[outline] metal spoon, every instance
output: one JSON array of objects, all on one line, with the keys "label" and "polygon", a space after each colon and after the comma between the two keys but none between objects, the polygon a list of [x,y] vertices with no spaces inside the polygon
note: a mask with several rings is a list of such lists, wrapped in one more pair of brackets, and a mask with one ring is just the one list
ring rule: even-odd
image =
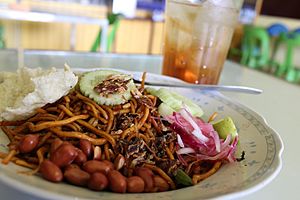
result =
[{"label": "metal spoon", "polygon": [[[242,93],[253,94],[261,94],[263,91],[260,89],[244,86],[223,85],[216,85],[196,84],[189,84],[185,83],[179,84],[176,83],[172,84],[168,83],[164,83],[150,82],[146,81],[145,84],[145,85],[154,86],[165,87],[180,88],[184,88],[197,89],[204,90],[223,91],[238,92]],[[142,82],[139,80],[134,79],[134,82],[138,84]]]}]

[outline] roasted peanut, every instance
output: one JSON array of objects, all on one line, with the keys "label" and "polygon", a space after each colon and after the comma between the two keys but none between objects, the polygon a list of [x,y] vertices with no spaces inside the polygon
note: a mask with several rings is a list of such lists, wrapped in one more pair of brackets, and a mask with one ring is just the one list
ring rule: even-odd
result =
[{"label": "roasted peanut", "polygon": [[87,185],[88,181],[90,178],[90,174],[84,171],[79,168],[70,168],[64,172],[64,176],[66,180],[72,184],[80,186],[83,186]]},{"label": "roasted peanut", "polygon": [[80,169],[80,167],[76,164],[72,163],[74,164],[67,165],[64,169],[64,171],[66,171],[72,168],[76,168]]},{"label": "roasted peanut", "polygon": [[93,159],[96,160],[101,160],[102,156],[102,151],[100,147],[99,146],[95,146],[94,151]]},{"label": "roasted peanut", "polygon": [[127,179],[127,192],[134,193],[140,193],[144,191],[145,184],[142,178],[138,176],[132,176],[128,178]]},{"label": "roasted peanut", "polygon": [[89,141],[85,139],[80,139],[79,143],[79,147],[83,152],[86,156],[88,158],[90,158],[92,155],[93,150],[92,145],[93,144]]},{"label": "roasted peanut", "polygon": [[83,151],[77,148],[76,149],[78,154],[75,159],[74,162],[80,165],[81,165],[87,161],[87,157],[83,152]]},{"label": "roasted peanut", "polygon": [[118,155],[115,159],[114,162],[114,167],[116,170],[120,170],[124,165],[125,163],[125,159],[123,155],[119,154]]},{"label": "roasted peanut", "polygon": [[105,160],[101,161],[106,164],[111,168],[109,169],[114,169],[114,165],[111,161]]},{"label": "roasted peanut", "polygon": [[44,160],[41,164],[39,169],[41,174],[43,178],[52,182],[58,182],[62,181],[63,177],[62,171],[61,171],[59,167],[54,164],[54,163],[49,160]]},{"label": "roasted peanut", "polygon": [[161,177],[159,176],[154,176],[154,185],[158,192],[161,192],[169,190],[169,185],[167,181]]},{"label": "roasted peanut", "polygon": [[39,135],[37,134],[29,134],[24,136],[23,136],[19,143],[18,148],[21,153],[28,153],[35,149],[37,147],[39,140]]},{"label": "roasted peanut", "polygon": [[63,144],[57,148],[50,156],[50,160],[59,167],[64,167],[72,163],[76,157],[77,157],[78,153],[76,149],[73,145],[69,144]]},{"label": "roasted peanut", "polygon": [[145,183],[145,190],[143,191],[147,192],[151,192],[154,187],[154,176],[153,172],[149,169],[144,167],[140,167],[135,170],[135,174],[140,177],[142,178]]},{"label": "roasted peanut", "polygon": [[108,172],[108,178],[110,186],[110,189],[114,192],[121,193],[125,193],[127,188],[127,183],[126,179],[119,171],[115,170],[112,170]]},{"label": "roasted peanut", "polygon": [[88,160],[90,161],[85,162],[82,167],[82,169],[91,174],[92,174],[96,172],[100,172],[104,174],[106,174],[111,170],[113,170],[113,167],[107,163],[102,161],[92,160]]},{"label": "roasted peanut", "polygon": [[61,139],[57,138],[55,138],[51,144],[50,149],[50,154],[52,154],[59,146],[63,144],[63,141]]},{"label": "roasted peanut", "polygon": [[89,189],[100,191],[106,189],[108,185],[108,180],[106,176],[102,173],[98,172],[94,173],[93,173],[90,178],[88,182],[88,188],[91,188]]}]

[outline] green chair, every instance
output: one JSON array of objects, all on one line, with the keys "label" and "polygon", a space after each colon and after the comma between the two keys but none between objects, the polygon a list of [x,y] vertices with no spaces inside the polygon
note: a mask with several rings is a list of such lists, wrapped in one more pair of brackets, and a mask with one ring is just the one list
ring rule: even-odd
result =
[{"label": "green chair", "polygon": [[268,66],[269,62],[270,40],[269,36],[265,28],[250,25],[246,25],[244,28],[244,35],[242,41],[242,52],[241,61],[240,59],[241,64],[245,65],[251,68],[264,69]]},{"label": "green chair", "polygon": [[[106,52],[111,52],[113,44],[117,30],[119,26],[120,18],[121,15],[119,14],[115,14],[111,13],[109,14],[108,14],[107,18],[109,22],[109,26],[110,24],[112,26],[110,31],[108,34],[107,41]],[[102,35],[102,31],[101,28],[92,46],[90,51],[93,52],[97,52],[100,47],[101,35]]]},{"label": "green chair", "polygon": [[274,52],[278,51],[279,46],[284,45],[286,49],[284,61],[280,63],[276,61],[274,56],[272,59],[273,68],[274,66],[276,67],[275,74],[276,76],[283,77],[288,81],[291,82],[300,82],[300,68],[296,68],[295,64],[293,62],[295,49],[298,48],[300,49],[300,34],[294,33],[296,34],[289,34],[281,35],[275,43],[274,48]]},{"label": "green chair", "polygon": [[287,78],[285,79],[289,82],[300,84],[300,69],[293,68],[289,70],[288,71],[285,78]]},{"label": "green chair", "polygon": [[287,44],[289,37],[288,33],[280,33],[278,37],[274,40],[274,43],[273,48],[271,53],[270,62],[269,61],[270,65],[269,72],[274,73],[276,76],[281,77],[282,77],[286,70],[285,67],[286,65],[283,63],[281,63],[276,60],[276,56],[279,50],[279,47],[283,45],[283,44]]}]

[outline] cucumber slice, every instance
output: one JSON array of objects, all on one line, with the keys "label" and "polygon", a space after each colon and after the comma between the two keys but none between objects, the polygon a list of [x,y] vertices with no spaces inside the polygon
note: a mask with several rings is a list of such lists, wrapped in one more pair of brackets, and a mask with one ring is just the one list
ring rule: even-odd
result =
[{"label": "cucumber slice", "polygon": [[[131,97],[131,90],[136,89],[135,85],[130,75],[123,74],[117,71],[105,70],[96,70],[98,71],[93,71],[85,73],[84,73],[80,79],[79,84],[80,91],[86,96],[92,99],[98,103],[98,104],[109,105],[117,105],[122,104],[128,101]],[[127,89],[107,94],[104,94],[96,92],[94,88],[98,85],[100,84],[112,75],[117,75],[119,80],[120,79],[129,80],[129,81],[126,85]]]},{"label": "cucumber slice", "polygon": [[233,121],[230,117],[225,117],[225,118],[218,121],[212,124],[214,129],[217,131],[220,137],[220,138],[225,139],[230,133],[232,137],[232,140],[238,135],[236,127]]},{"label": "cucumber slice", "polygon": [[156,90],[152,88],[147,88],[147,92],[158,97],[165,105],[162,106],[162,113],[159,114],[163,115],[161,116],[168,115],[168,112],[165,113],[164,111],[169,111],[171,110],[167,108],[166,105],[170,108],[175,111],[179,111],[185,104],[186,107],[192,115],[196,117],[200,117],[203,115],[203,111],[201,107],[189,99],[181,95],[170,91],[164,88],[160,88],[159,90]]},{"label": "cucumber slice", "polygon": [[154,88],[148,87],[144,89],[146,90],[146,91],[151,94],[155,96],[158,96],[156,95],[158,90]]},{"label": "cucumber slice", "polygon": [[160,115],[164,117],[165,116],[172,115],[175,110],[171,108],[168,104],[164,103],[161,103],[158,107],[158,111],[160,114]]}]

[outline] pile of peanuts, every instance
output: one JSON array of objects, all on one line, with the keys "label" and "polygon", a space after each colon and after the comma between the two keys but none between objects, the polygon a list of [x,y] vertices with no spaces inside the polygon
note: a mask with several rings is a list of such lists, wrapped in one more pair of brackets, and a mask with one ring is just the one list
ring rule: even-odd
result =
[{"label": "pile of peanuts", "polygon": [[129,177],[124,176],[120,171],[125,163],[125,158],[121,155],[116,156],[113,162],[106,160],[101,160],[101,156],[99,154],[99,146],[94,146],[87,140],[81,139],[78,144],[77,147],[70,143],[63,141],[57,138],[52,143],[50,149],[50,154],[49,159],[44,159],[40,166],[40,172],[43,178],[52,182],[57,182],[66,181],[74,185],[85,187],[96,191],[109,190],[113,192],[122,193],[160,192],[169,190],[169,183],[159,175],[155,175],[151,169],[144,167],[139,167],[135,169],[133,175]]}]

